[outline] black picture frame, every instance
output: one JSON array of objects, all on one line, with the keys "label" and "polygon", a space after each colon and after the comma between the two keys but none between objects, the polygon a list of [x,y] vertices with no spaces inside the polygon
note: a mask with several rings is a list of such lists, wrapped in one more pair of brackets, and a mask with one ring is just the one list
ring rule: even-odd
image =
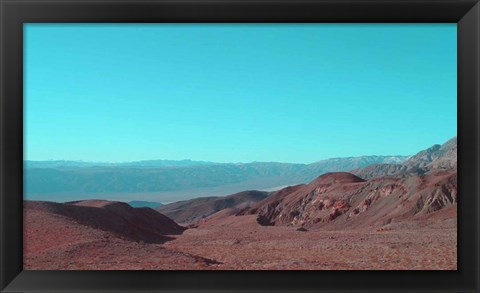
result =
[{"label": "black picture frame", "polygon": [[[479,94],[480,60],[480,5],[477,0],[315,0],[151,0],[127,1],[83,0],[0,0],[1,37],[0,106],[1,115],[0,184],[1,231],[0,236],[0,292],[76,292],[127,291],[131,292],[174,291],[266,291],[365,292],[479,292],[479,212],[479,152],[480,98]],[[443,22],[458,23],[458,186],[460,195],[458,201],[458,271],[23,271],[23,246],[22,227],[23,205],[23,24],[30,22],[63,22],[86,23],[127,22],[131,23],[168,22],[243,22],[262,22],[277,23],[281,22],[378,23],[413,23]]]}]

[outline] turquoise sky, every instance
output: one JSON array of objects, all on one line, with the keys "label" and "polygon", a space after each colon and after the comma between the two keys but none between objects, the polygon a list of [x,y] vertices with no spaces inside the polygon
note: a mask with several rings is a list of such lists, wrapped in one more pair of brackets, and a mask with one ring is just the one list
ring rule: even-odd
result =
[{"label": "turquoise sky", "polygon": [[25,160],[44,160],[129,161],[153,159],[187,159],[223,162],[275,161],[307,163],[331,157],[370,155],[409,155],[436,143],[442,143],[455,135],[457,127],[456,82],[456,24],[106,24],[27,24],[25,28]]}]

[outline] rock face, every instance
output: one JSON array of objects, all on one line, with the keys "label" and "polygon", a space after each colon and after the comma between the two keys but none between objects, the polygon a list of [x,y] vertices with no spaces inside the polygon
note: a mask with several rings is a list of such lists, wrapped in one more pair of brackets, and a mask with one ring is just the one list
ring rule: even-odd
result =
[{"label": "rock face", "polygon": [[368,179],[382,177],[399,177],[413,175],[420,175],[434,172],[450,170],[457,170],[457,137],[454,137],[442,145],[436,144],[425,150],[421,151],[404,162],[400,164],[376,164],[353,170],[352,173],[364,179]]},{"label": "rock face", "polygon": [[256,214],[258,223],[262,225],[283,225],[309,227],[321,227],[327,229],[346,229],[380,227],[390,224],[414,220],[433,212],[456,205],[457,199],[457,173],[453,171],[444,171],[423,176],[411,176],[404,178],[380,178],[367,181],[348,173],[331,173],[323,175],[306,185],[292,187],[288,190],[280,190],[265,200],[258,203],[251,208],[240,213],[237,215]]},{"label": "rock face", "polygon": [[438,151],[434,154],[435,158],[427,165],[428,170],[450,170],[457,169],[457,137],[454,137],[441,146]]},{"label": "rock face", "polygon": [[226,209],[242,210],[251,206],[255,203],[265,199],[269,193],[261,191],[245,191],[242,192],[223,197],[205,197],[189,200],[177,202],[159,207],[156,210],[176,221],[178,223],[190,224],[203,219],[213,214]]},{"label": "rock face", "polygon": [[398,164],[375,164],[377,165],[372,165],[364,168],[352,170],[351,173],[356,175],[366,180],[374,178],[383,177],[403,176],[407,174],[405,166]]},{"label": "rock face", "polygon": [[454,137],[442,145],[435,145],[425,150],[418,153],[414,156],[408,159],[403,165],[409,168],[413,168],[418,169],[422,172],[426,173],[431,171],[440,170],[451,170],[457,168],[457,137]]},{"label": "rock face", "polygon": [[24,210],[26,214],[34,212],[41,217],[52,217],[50,216],[62,217],[75,222],[81,225],[113,233],[119,237],[125,239],[150,243],[161,243],[169,239],[168,235],[173,235],[182,233],[186,228],[178,225],[173,220],[150,208],[133,208],[125,203],[100,200],[88,200],[64,203],[60,203],[35,201],[24,201]]},{"label": "rock face", "polygon": [[343,194],[347,189],[356,188],[366,181],[352,174],[344,172],[324,174],[308,184],[291,187],[278,191],[266,200],[259,203],[241,214],[257,214],[259,223],[263,225],[288,224],[293,225],[306,225],[315,224],[322,221],[328,221],[333,220],[349,209],[349,205],[345,198],[337,196],[334,192],[338,187]]}]

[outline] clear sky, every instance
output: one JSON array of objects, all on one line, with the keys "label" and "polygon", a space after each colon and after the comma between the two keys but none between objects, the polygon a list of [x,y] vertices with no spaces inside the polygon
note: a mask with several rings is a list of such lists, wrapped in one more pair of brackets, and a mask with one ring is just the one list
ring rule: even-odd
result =
[{"label": "clear sky", "polygon": [[39,160],[132,161],[154,159],[185,159],[229,162],[273,161],[307,163],[327,158],[366,155],[409,155],[436,143],[441,143],[456,135],[457,124],[456,85],[456,24],[143,24],[27,24],[25,28],[25,160]]}]

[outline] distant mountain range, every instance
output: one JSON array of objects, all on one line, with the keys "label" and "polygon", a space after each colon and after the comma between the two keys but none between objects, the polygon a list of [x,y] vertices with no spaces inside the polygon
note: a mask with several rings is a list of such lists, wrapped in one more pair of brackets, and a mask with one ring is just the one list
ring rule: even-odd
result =
[{"label": "distant mountain range", "polygon": [[102,198],[110,198],[105,194],[166,192],[188,190],[191,198],[197,197],[196,190],[212,188],[238,191],[258,189],[265,189],[273,187],[309,182],[321,174],[334,171],[347,171],[368,166],[374,164],[397,164],[406,161],[408,156],[364,156],[360,157],[334,158],[320,161],[310,164],[299,164],[268,162],[236,163],[223,163],[199,162],[186,160],[178,161],[158,160],[115,164],[62,161],[26,161],[25,188],[27,198],[34,194],[36,199],[51,200],[57,200],[56,195],[62,195],[75,194],[76,198],[91,198],[87,194],[100,194]]},{"label": "distant mountain range", "polygon": [[195,161],[185,159],[187,160],[147,160],[127,162],[112,163],[110,162],[94,162],[82,161],[60,160],[54,160],[38,161],[26,160],[24,165],[28,168],[52,168],[75,167],[142,167],[146,168],[151,167],[151,168],[166,167],[177,167],[194,166],[205,165],[220,164],[216,163],[204,161]]}]

